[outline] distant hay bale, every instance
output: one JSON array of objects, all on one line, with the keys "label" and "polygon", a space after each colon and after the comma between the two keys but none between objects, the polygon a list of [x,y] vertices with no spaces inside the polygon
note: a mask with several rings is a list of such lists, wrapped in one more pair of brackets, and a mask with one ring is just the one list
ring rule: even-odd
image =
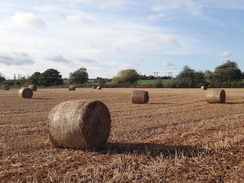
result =
[{"label": "distant hay bale", "polygon": [[148,103],[149,99],[149,95],[147,91],[139,90],[134,90],[132,96],[132,103],[135,104],[141,104]]},{"label": "distant hay bale", "polygon": [[219,89],[210,89],[212,90],[208,90],[207,93],[206,98],[207,96],[207,102],[210,103],[224,103],[226,99],[226,95],[225,90]]},{"label": "distant hay bale", "polygon": [[101,90],[103,88],[101,86],[97,86],[96,88],[97,90]]},{"label": "distant hay bale", "polygon": [[202,91],[203,90],[207,90],[209,88],[205,85],[203,86],[201,86]]},{"label": "distant hay bale", "polygon": [[10,90],[10,86],[8,84],[4,84],[1,86],[2,90]]},{"label": "distant hay bale", "polygon": [[73,91],[77,88],[75,86],[71,85],[70,87],[69,85],[69,90],[72,91]]},{"label": "distant hay bale", "polygon": [[21,90],[18,91],[19,96],[23,98],[32,98],[33,94],[33,93],[32,89],[31,89],[27,87],[23,87],[19,89]]},{"label": "distant hay bale", "polygon": [[37,91],[37,86],[35,85],[30,85],[27,87],[33,90],[31,91]]},{"label": "distant hay bale", "polygon": [[70,101],[62,102],[54,107],[49,114],[48,119],[48,129],[49,137],[52,143],[56,146],[61,147],[78,148],[82,149],[89,148],[98,148],[105,144],[110,134],[111,123],[111,119],[109,111],[105,104],[100,101],[73,100],[72,100]]}]

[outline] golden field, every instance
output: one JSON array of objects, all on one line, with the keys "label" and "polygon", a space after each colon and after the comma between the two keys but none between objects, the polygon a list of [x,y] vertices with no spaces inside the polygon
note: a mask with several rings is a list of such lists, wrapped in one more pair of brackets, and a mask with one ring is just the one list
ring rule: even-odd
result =
[{"label": "golden field", "polygon": [[[196,89],[141,89],[149,92],[149,104],[132,104],[131,99],[133,88],[127,89],[111,89],[105,88],[99,90],[79,88],[72,92],[67,89],[38,89],[30,100],[19,97],[17,89],[0,90],[0,182],[112,182],[244,182],[244,89],[226,89],[226,102],[222,104],[210,104],[206,102],[206,90]],[[48,137],[47,121],[48,115],[52,108],[61,102],[78,99],[83,100],[100,100],[107,106],[110,112],[112,123],[110,135],[107,144],[101,149],[95,151],[63,148],[54,147]]]}]

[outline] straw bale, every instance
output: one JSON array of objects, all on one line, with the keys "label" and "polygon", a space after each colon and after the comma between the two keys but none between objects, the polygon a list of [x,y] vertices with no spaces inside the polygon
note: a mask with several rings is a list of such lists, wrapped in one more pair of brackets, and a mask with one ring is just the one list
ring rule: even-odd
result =
[{"label": "straw bale", "polygon": [[201,86],[202,91],[203,90],[207,90],[209,88],[205,85],[203,86]]},{"label": "straw bale", "polygon": [[226,99],[226,95],[225,90],[221,89],[210,89],[212,90],[208,90],[207,93],[206,98],[207,96],[207,102],[210,103],[224,103]]},{"label": "straw bale", "polygon": [[1,90],[10,90],[10,86],[7,84],[3,84],[1,88],[3,89]]},{"label": "straw bale", "polygon": [[19,89],[21,90],[18,91],[19,96],[23,98],[32,98],[33,94],[33,93],[32,89],[31,89],[27,87],[23,87]]},{"label": "straw bale", "polygon": [[27,87],[33,90],[31,91],[37,91],[37,86],[35,85],[30,85]]},{"label": "straw bale", "polygon": [[71,85],[70,87],[69,85],[69,90],[72,91],[73,91],[77,88],[75,86]]},{"label": "straw bale", "polygon": [[98,148],[105,144],[110,134],[111,123],[111,119],[109,111],[105,104],[100,101],[73,100],[72,100],[70,101],[62,102],[54,107],[49,114],[48,119],[48,129],[49,137],[51,141],[55,146],[62,147],[77,148],[81,149],[92,148]]},{"label": "straw bale", "polygon": [[134,90],[132,94],[132,103],[135,104],[141,104],[148,103],[149,99],[149,95],[147,91],[139,90]]},{"label": "straw bale", "polygon": [[103,88],[101,86],[97,86],[96,88],[97,90],[101,90]]}]

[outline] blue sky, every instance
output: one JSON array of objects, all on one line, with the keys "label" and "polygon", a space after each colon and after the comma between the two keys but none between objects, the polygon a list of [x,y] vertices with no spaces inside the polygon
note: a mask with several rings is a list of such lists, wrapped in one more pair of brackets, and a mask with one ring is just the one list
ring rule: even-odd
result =
[{"label": "blue sky", "polygon": [[185,65],[197,71],[213,70],[228,60],[236,61],[240,69],[244,71],[243,37],[244,27],[244,0],[238,0],[146,0],[102,0],[98,1],[92,0],[41,0],[0,0],[0,73],[7,78],[13,79],[14,75],[30,76],[35,72],[43,72],[50,68],[58,70],[63,78],[69,77],[69,73],[82,67],[86,68],[90,78],[102,77],[111,78],[117,75],[120,70],[129,69],[135,69],[139,74],[152,75],[157,71],[159,76],[164,76],[171,72],[176,76]]}]

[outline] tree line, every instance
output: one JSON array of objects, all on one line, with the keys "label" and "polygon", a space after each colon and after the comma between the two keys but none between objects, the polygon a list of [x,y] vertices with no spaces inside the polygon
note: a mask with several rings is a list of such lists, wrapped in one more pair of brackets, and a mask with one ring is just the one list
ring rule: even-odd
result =
[{"label": "tree line", "polygon": [[[141,75],[134,69],[128,69],[119,71],[117,75],[111,79],[106,79],[99,77],[96,78],[94,82],[97,82],[101,84],[106,84],[107,86],[116,87],[126,86],[127,87],[136,86],[139,80],[153,80],[158,81],[148,87],[158,87],[181,88],[192,88],[199,87],[203,85],[214,87],[244,87],[244,83],[241,81],[244,79],[244,75],[239,68],[236,62],[228,60],[227,62],[220,65],[216,67],[214,72],[207,70],[203,72],[201,71],[196,71],[188,66],[184,66],[181,72],[174,78],[168,76],[160,77]],[[68,79],[64,80],[60,72],[54,69],[48,69],[42,73],[36,72],[26,79],[15,81],[7,80],[0,74],[0,83],[4,84],[7,83],[11,85],[15,84],[16,85],[31,84],[48,87],[49,86],[56,86],[66,84],[84,84],[88,82],[89,76],[86,68],[82,67],[70,73]],[[167,78],[170,82],[164,83],[160,80]],[[110,84],[106,83],[110,80]]]}]

